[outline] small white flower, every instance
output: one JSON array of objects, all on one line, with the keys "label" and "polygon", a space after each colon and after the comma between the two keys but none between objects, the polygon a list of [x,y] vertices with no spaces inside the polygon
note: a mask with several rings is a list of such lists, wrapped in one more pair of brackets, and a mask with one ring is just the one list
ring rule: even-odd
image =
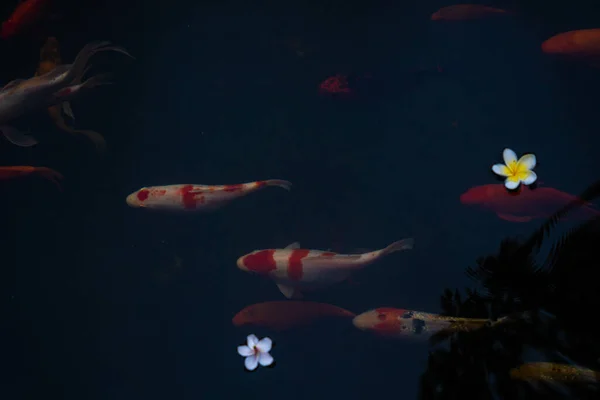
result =
[{"label": "small white flower", "polygon": [[258,364],[262,366],[268,366],[272,364],[274,360],[272,356],[269,353],[272,347],[272,341],[270,338],[266,337],[260,340],[253,334],[247,336],[247,345],[242,345],[237,347],[238,354],[245,357],[245,368],[251,371],[257,368]]},{"label": "small white flower", "polygon": [[537,175],[532,171],[536,164],[536,157],[532,154],[526,154],[517,160],[516,152],[506,147],[503,152],[504,164],[496,164],[492,166],[493,172],[505,178],[505,187],[510,190],[516,189],[520,183],[527,185],[534,183],[537,179]]}]

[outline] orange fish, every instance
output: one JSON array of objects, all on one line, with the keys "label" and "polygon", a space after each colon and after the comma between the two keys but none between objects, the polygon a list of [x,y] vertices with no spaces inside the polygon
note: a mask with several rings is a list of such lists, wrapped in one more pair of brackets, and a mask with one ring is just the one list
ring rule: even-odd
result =
[{"label": "orange fish", "polygon": [[281,331],[301,326],[308,325],[322,319],[331,318],[352,318],[356,315],[349,311],[339,307],[327,304],[307,301],[270,301],[251,305],[238,312],[232,319],[233,325],[237,327],[248,325],[264,327],[277,331]]},{"label": "orange fish", "polygon": [[462,20],[477,19],[487,17],[492,15],[509,14],[506,10],[485,6],[472,4],[460,4],[444,7],[442,8],[431,15],[431,20]]},{"label": "orange fish", "polygon": [[[526,187],[522,187],[514,193],[507,191],[503,184],[489,184],[471,188],[460,196],[461,203],[467,205],[477,205],[494,212],[502,219],[513,222],[527,222],[537,218],[547,218],[570,202],[576,201],[577,197],[550,187],[540,187],[533,189]],[[583,204],[572,212],[564,219],[586,219],[596,216],[600,216],[600,212],[587,203]]]},{"label": "orange fish", "polygon": [[4,166],[0,168],[0,180],[6,180],[36,174],[41,176],[49,180],[58,186],[59,189],[61,189],[59,182],[64,177],[56,171],[46,167],[20,166]]},{"label": "orange fish", "polygon": [[9,18],[4,22],[2,24],[0,31],[0,38],[5,39],[22,33],[38,22],[42,17],[45,12],[50,0],[22,0],[17,6]]},{"label": "orange fish", "polygon": [[551,37],[542,43],[541,48],[544,53],[558,55],[574,57],[589,58],[600,64],[600,29],[586,29],[582,30],[577,30],[561,33]]},{"label": "orange fish", "polygon": [[353,320],[353,325],[357,328],[364,331],[368,331],[376,335],[390,338],[407,339],[429,338],[431,336],[442,331],[456,332],[463,331],[470,331],[481,328],[487,325],[492,326],[497,323],[487,319],[483,319],[452,317],[404,309],[399,309],[387,307],[382,307],[359,314]]}]

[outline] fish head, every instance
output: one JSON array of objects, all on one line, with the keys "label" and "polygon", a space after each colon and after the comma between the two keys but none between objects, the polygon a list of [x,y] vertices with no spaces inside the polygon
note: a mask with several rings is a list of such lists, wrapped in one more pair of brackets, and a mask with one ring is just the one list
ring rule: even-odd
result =
[{"label": "fish head", "polygon": [[259,316],[258,310],[254,306],[250,306],[245,308],[236,314],[232,319],[233,325],[237,327],[246,325],[251,323],[256,320]]},{"label": "fish head", "polygon": [[272,271],[276,269],[276,263],[273,256],[274,256],[275,250],[272,249],[268,250],[256,250],[239,258],[236,263],[238,268],[243,271],[264,275],[268,275]]},{"label": "fish head", "polygon": [[542,51],[547,54],[561,54],[573,52],[577,49],[577,44],[574,39],[577,32],[566,32],[558,34],[544,41],[541,46]]},{"label": "fish head", "polygon": [[430,20],[439,20],[443,19],[443,16],[441,11],[436,11],[431,15]]},{"label": "fish head", "polygon": [[394,337],[403,336],[411,336],[413,332],[413,328],[412,311],[404,309],[398,309],[385,307],[368,311],[358,315],[353,320],[353,325],[361,330],[368,331],[381,336],[390,336]]},{"label": "fish head", "polygon": [[132,193],[126,197],[126,202],[130,207],[139,208],[145,207],[151,202],[152,192],[148,188],[144,187]]},{"label": "fish head", "polygon": [[472,187],[460,196],[460,202],[467,205],[482,204],[488,201],[492,195],[494,188],[490,185],[483,185],[481,186],[476,186]]}]

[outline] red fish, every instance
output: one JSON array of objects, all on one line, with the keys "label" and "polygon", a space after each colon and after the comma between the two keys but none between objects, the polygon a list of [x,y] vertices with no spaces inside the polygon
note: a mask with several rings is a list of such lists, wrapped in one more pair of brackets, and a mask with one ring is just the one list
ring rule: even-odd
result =
[{"label": "red fish", "polygon": [[339,74],[328,78],[321,83],[319,87],[319,92],[322,94],[343,94],[347,95],[353,92],[352,91],[349,86],[347,76]]},{"label": "red fish", "polygon": [[412,249],[413,245],[413,239],[405,239],[393,243],[383,249],[362,254],[346,255],[327,251],[300,249],[299,243],[293,243],[283,249],[276,249],[256,250],[238,259],[237,264],[239,269],[271,278],[275,282],[282,293],[288,298],[302,298],[301,290],[317,290],[345,280],[354,272],[368,265],[393,252]]},{"label": "red fish", "polygon": [[600,29],[585,29],[566,32],[558,34],[548,39],[542,43],[541,48],[544,53],[549,54],[585,59],[595,66],[600,66]]},{"label": "red fish", "polygon": [[17,178],[36,174],[41,176],[49,180],[58,186],[59,190],[61,189],[59,182],[63,177],[60,173],[56,171],[46,167],[20,166],[5,166],[0,168],[0,180],[5,180]]},{"label": "red fish", "polygon": [[342,308],[327,304],[307,301],[270,301],[251,305],[238,312],[232,319],[233,325],[237,327],[248,325],[264,327],[277,331],[281,331],[301,326],[308,325],[322,319],[339,317],[344,318],[353,318],[355,314]]},{"label": "red fish", "polygon": [[[533,189],[526,187],[522,187],[514,193],[507,191],[503,184],[489,184],[471,188],[460,196],[461,203],[468,205],[477,205],[494,212],[502,219],[513,222],[527,222],[537,218],[548,218],[555,212],[569,203],[577,200],[577,197],[550,187],[540,187]],[[567,215],[566,219],[586,219],[600,215],[600,211],[592,208],[589,203],[582,205]]]},{"label": "red fish", "polygon": [[4,22],[2,24],[0,31],[0,38],[5,39],[22,33],[38,22],[42,17],[45,12],[50,0],[22,0],[17,6],[9,18]]},{"label": "red fish", "polygon": [[129,206],[139,208],[192,211],[212,211],[226,204],[235,199],[246,195],[268,186],[279,186],[289,191],[291,188],[291,182],[276,179],[237,184],[213,186],[203,185],[184,184],[161,186],[145,187],[127,196],[126,201]]},{"label": "red fish", "polygon": [[482,319],[451,317],[410,310],[385,307],[365,312],[356,316],[353,320],[354,326],[361,330],[368,331],[380,336],[395,338],[413,339],[420,338],[427,338],[432,335],[442,331],[467,331],[483,327],[487,324],[493,325],[492,321],[486,319]]},{"label": "red fish", "polygon": [[507,14],[507,11],[501,9],[485,6],[473,4],[460,4],[444,7],[442,8],[431,15],[431,20],[461,20],[476,19],[494,15]]}]

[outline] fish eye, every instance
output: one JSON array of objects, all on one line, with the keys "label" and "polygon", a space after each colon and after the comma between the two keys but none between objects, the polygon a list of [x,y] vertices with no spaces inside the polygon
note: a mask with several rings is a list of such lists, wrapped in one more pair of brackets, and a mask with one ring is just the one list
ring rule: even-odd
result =
[{"label": "fish eye", "polygon": [[412,311],[407,311],[409,312],[405,312],[402,316],[403,320],[404,319],[412,318],[414,314],[414,312]]},{"label": "fish eye", "polygon": [[386,314],[382,313],[379,313],[377,316],[378,319],[381,320],[385,320],[386,318]]}]

